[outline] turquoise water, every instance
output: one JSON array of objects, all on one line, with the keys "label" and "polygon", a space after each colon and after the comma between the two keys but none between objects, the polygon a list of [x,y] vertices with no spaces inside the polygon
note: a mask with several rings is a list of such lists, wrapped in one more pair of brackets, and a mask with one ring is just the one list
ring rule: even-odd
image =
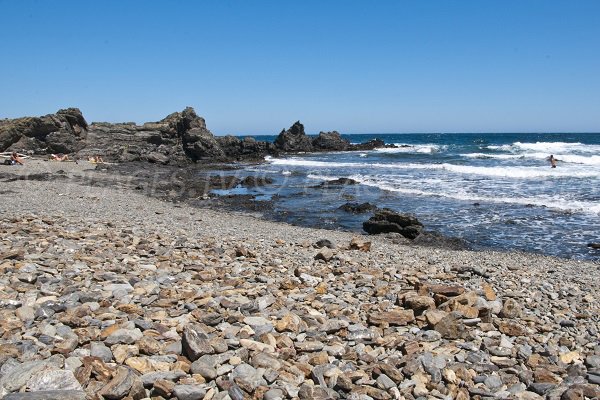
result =
[{"label": "turquoise water", "polygon": [[[264,164],[248,168],[247,172],[272,177],[275,185],[259,189],[261,196],[279,195],[275,212],[286,216],[289,222],[305,225],[360,231],[363,222],[369,215],[349,215],[339,210],[339,206],[347,202],[370,202],[379,206],[416,214],[428,229],[438,231],[446,235],[463,238],[474,246],[521,250],[578,259],[600,259],[600,252],[586,247],[588,242],[600,242],[600,134],[468,134],[447,133],[443,134],[381,134],[345,136],[354,144],[377,138],[401,147],[370,151],[303,154],[274,158],[268,157]],[[313,187],[324,181],[342,177],[352,178],[361,184],[336,189],[317,189]],[[556,169],[551,168],[548,158],[552,153],[559,161]],[[260,140],[273,140],[275,137],[256,137]]]}]

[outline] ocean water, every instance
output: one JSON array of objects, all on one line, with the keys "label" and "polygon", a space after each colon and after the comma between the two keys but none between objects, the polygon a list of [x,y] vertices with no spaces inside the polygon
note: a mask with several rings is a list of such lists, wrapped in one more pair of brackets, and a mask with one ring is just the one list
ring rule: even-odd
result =
[{"label": "ocean water", "polygon": [[[274,185],[256,189],[255,194],[262,200],[277,194],[274,213],[295,224],[359,231],[370,214],[352,215],[337,209],[346,202],[369,202],[378,206],[415,214],[427,229],[467,240],[473,247],[526,251],[577,259],[600,260],[600,251],[587,247],[588,242],[600,242],[600,134],[470,134],[447,133],[443,134],[349,135],[345,137],[354,143],[360,143],[377,137],[400,148],[367,151],[288,155],[280,158],[267,157],[265,164],[248,167],[247,172],[273,178]],[[361,184],[332,189],[314,188],[322,182],[342,177],[352,178]],[[552,168],[548,159],[551,154],[558,159],[557,168]],[[275,137],[257,137],[261,140],[273,140]]]}]

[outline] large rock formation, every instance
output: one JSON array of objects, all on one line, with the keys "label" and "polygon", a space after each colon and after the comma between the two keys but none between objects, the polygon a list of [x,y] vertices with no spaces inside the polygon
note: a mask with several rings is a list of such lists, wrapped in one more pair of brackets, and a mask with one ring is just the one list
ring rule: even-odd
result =
[{"label": "large rock formation", "polygon": [[277,149],[283,152],[309,152],[313,151],[313,146],[311,138],[305,134],[304,127],[298,120],[287,130],[282,130],[274,142]]},{"label": "large rock formation", "polygon": [[240,138],[232,136],[216,137],[208,130],[204,119],[196,114],[193,108],[188,107],[182,111],[173,113],[158,122],[150,122],[139,125],[132,123],[95,123],[88,125],[79,109],[73,108],[60,110],[56,113],[40,117],[29,117],[0,121],[0,151],[27,151],[37,154],[62,153],[76,154],[80,157],[100,155],[106,160],[123,162],[134,161],[145,161],[162,164],[184,164],[199,161],[224,162],[236,160],[258,160],[267,155],[294,152],[361,150],[385,146],[382,141],[375,140],[362,145],[352,145],[337,132],[321,132],[316,138],[306,135],[303,125],[298,121],[288,129],[281,132],[274,143],[258,141],[251,137]]},{"label": "large rock formation", "polygon": [[347,150],[350,146],[350,142],[347,140],[341,137],[340,133],[336,131],[330,132],[320,132],[318,136],[312,141],[313,148],[323,151],[342,151]]},{"label": "large rock formation", "polygon": [[0,151],[28,151],[38,153],[71,153],[81,150],[86,146],[86,142],[88,125],[79,109],[75,108],[59,110],[56,114],[51,114],[40,117],[26,117],[9,120],[0,121]]}]

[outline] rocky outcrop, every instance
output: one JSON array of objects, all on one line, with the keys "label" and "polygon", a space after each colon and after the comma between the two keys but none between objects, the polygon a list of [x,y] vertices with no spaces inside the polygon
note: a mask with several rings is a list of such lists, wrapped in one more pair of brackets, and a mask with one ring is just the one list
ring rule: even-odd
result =
[{"label": "rocky outcrop", "polygon": [[0,121],[0,151],[14,151],[41,153],[71,153],[81,150],[86,146],[86,142],[88,125],[79,109],[75,108],[59,110],[56,114],[51,114],[40,117],[27,117]]},{"label": "rocky outcrop", "polygon": [[217,140],[223,151],[226,156],[232,159],[238,160],[245,159],[252,159],[256,160],[263,159],[265,155],[277,153],[277,150],[274,143],[258,141],[252,137],[247,137],[241,138],[229,135],[222,137],[218,137]]},{"label": "rocky outcrop", "polygon": [[304,127],[298,120],[287,130],[282,130],[274,142],[277,149],[283,152],[309,152],[313,151],[312,139],[305,134]]},{"label": "rocky outcrop", "polygon": [[350,142],[347,140],[341,137],[340,133],[336,131],[330,132],[320,132],[318,136],[312,141],[313,148],[317,150],[324,151],[342,151],[347,150],[350,146]]},{"label": "rocky outcrop", "polygon": [[251,137],[240,138],[233,136],[216,137],[208,129],[204,119],[196,114],[194,108],[188,107],[182,111],[170,114],[162,120],[138,125],[134,123],[94,123],[88,126],[80,110],[76,108],[60,110],[56,113],[40,117],[29,117],[0,121],[0,151],[25,151],[37,154],[64,153],[83,158],[100,155],[107,161],[129,162],[134,161],[147,161],[152,163],[178,165],[201,161],[222,162],[249,160],[261,160],[267,155],[275,155],[283,153],[326,151],[365,150],[386,146],[384,142],[378,139],[359,145],[353,145],[336,131],[319,133],[316,137],[306,135],[303,125],[298,121],[288,129],[282,131],[273,143],[258,141]]},{"label": "rocky outcrop", "polygon": [[402,213],[399,213],[387,208],[384,208],[376,211],[373,217],[363,223],[363,229],[370,234],[375,234],[396,232],[409,239],[415,239],[423,231],[423,225],[414,215]]}]

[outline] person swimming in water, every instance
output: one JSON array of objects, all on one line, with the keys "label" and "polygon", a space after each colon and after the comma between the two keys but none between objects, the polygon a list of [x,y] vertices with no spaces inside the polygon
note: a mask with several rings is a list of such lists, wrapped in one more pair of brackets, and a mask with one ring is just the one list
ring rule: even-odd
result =
[{"label": "person swimming in water", "polygon": [[551,164],[551,168],[556,168],[557,164],[556,166],[556,160],[557,162],[556,157],[555,159],[553,155],[549,155],[551,156],[547,159],[549,160]]}]

